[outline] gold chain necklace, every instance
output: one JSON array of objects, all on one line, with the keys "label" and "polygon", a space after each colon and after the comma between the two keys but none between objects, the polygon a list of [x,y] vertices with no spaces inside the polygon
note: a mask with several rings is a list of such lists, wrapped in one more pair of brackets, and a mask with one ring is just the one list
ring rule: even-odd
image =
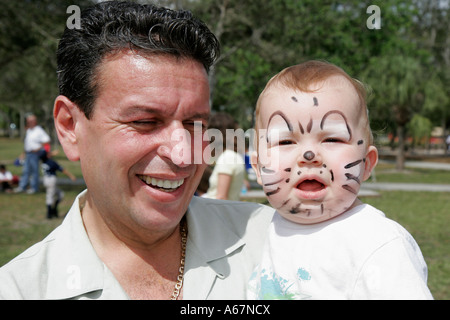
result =
[{"label": "gold chain necklace", "polygon": [[183,217],[180,223],[181,245],[181,258],[179,272],[177,278],[177,282],[176,282],[174,290],[171,296],[171,300],[177,300],[180,294],[182,286],[183,286],[184,275],[185,259],[186,250],[187,236],[187,223],[185,217]]}]

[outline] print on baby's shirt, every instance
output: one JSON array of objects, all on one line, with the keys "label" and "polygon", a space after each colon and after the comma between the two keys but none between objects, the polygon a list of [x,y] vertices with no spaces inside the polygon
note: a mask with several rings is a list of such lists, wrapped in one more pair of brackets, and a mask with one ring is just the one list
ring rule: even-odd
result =
[{"label": "print on baby's shirt", "polygon": [[[270,270],[262,269],[260,274],[256,271],[253,272],[249,282],[249,291],[253,294],[255,299],[262,300],[295,300],[310,299],[311,296],[297,291],[300,290],[299,289],[295,282],[289,279],[284,278]],[[298,281],[307,281],[311,280],[311,276],[309,272],[303,268],[299,268],[296,275]]]}]

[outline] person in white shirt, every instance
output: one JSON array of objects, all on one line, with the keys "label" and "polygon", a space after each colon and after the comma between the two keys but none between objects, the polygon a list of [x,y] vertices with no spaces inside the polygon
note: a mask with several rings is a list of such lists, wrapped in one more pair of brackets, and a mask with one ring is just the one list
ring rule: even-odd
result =
[{"label": "person in white shirt", "polygon": [[223,112],[219,112],[212,115],[210,119],[209,129],[217,129],[221,133],[213,136],[218,140],[214,142],[217,146],[216,150],[219,154],[211,175],[209,179],[209,187],[205,197],[224,200],[232,200],[236,201],[240,199],[240,194],[244,183],[245,175],[245,164],[243,155],[239,154],[236,149],[237,144],[234,140],[236,135],[230,133],[238,129],[238,124],[231,115]]},{"label": "person in white shirt", "polygon": [[15,192],[24,192],[29,184],[30,187],[27,193],[32,194],[37,192],[39,188],[39,157],[38,152],[42,149],[45,144],[50,142],[50,138],[43,128],[37,124],[37,119],[35,115],[30,115],[26,118],[27,124],[27,129],[24,144],[25,158],[22,176],[18,188],[15,189]]},{"label": "person in white shirt", "polygon": [[283,70],[269,81],[259,98],[256,111],[257,152],[251,156],[258,179],[269,201],[278,213],[273,218],[262,260],[250,278],[247,295],[249,299],[433,299],[427,285],[427,267],[419,247],[411,235],[399,224],[385,217],[384,213],[369,205],[362,203],[357,197],[361,183],[369,177],[378,160],[378,153],[375,146],[369,124],[364,85],[346,74],[341,68],[322,61],[310,61]]}]

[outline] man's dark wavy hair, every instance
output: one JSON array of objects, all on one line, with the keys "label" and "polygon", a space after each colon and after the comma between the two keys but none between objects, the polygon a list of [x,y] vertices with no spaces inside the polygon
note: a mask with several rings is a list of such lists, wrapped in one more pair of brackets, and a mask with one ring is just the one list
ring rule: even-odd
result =
[{"label": "man's dark wavy hair", "polygon": [[191,12],[182,10],[177,11],[148,4],[144,5],[131,2],[110,1],[100,3],[81,12],[80,29],[74,29],[66,28],[59,43],[57,54],[57,68],[58,82],[60,94],[65,96],[78,105],[89,120],[92,113],[98,87],[96,80],[97,69],[105,56],[116,53],[124,49],[129,49],[144,55],[167,54],[183,58],[190,58],[202,63],[207,72],[219,56],[220,49],[218,40],[203,22],[193,16]]}]

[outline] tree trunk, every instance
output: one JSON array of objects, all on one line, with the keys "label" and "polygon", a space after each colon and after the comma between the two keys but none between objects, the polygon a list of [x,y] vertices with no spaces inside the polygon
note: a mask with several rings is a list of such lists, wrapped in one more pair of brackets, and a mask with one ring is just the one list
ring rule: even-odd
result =
[{"label": "tree trunk", "polygon": [[396,169],[399,171],[403,171],[405,166],[405,126],[403,125],[398,125],[397,127],[398,147],[396,158]]}]

